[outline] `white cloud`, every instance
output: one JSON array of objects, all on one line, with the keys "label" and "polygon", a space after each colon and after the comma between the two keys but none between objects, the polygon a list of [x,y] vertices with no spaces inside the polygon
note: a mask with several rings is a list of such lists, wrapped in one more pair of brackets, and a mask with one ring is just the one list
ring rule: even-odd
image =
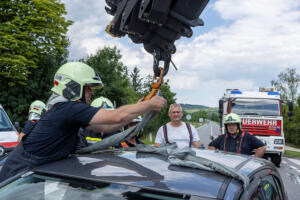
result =
[{"label": "white cloud", "polygon": [[[249,0],[245,1],[237,0],[220,0],[211,6],[223,19],[231,23],[215,27],[208,32],[183,41],[176,41],[177,53],[172,57],[179,70],[177,72],[170,66],[169,76],[171,89],[177,93],[178,102],[215,106],[226,88],[239,88],[247,90],[257,90],[261,86],[269,86],[271,80],[277,79],[277,75],[287,67],[295,67],[300,73],[300,0]],[[69,13],[68,17],[75,21],[68,33],[71,40],[70,55],[71,59],[84,57],[88,54],[95,53],[97,49],[107,46],[117,46],[123,56],[122,61],[131,68],[138,65],[144,75],[152,73],[152,56],[143,50],[143,46],[132,43],[129,38],[119,39],[113,38],[104,33],[105,26],[109,23],[111,18],[104,10],[105,2],[94,0],[80,1],[66,0],[66,7]]]}]

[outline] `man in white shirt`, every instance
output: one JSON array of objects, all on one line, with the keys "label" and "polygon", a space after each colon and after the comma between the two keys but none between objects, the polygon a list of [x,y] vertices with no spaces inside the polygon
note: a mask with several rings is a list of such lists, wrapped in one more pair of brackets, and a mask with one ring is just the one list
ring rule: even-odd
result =
[{"label": "man in white shirt", "polygon": [[197,131],[193,125],[188,124],[184,122],[182,122],[183,112],[181,107],[180,104],[172,104],[170,106],[168,114],[171,120],[171,122],[167,123],[167,124],[160,127],[157,133],[155,140],[155,146],[158,147],[163,143],[165,144],[170,143],[176,143],[178,148],[191,147],[196,147],[194,148],[200,147],[200,140]]}]

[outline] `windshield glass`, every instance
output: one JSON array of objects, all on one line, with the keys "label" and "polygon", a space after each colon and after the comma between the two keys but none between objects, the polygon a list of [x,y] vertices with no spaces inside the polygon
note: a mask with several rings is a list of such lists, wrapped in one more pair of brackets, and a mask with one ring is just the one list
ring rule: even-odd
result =
[{"label": "windshield glass", "polygon": [[280,116],[280,104],[279,100],[269,99],[239,99],[237,98],[232,100],[231,107],[231,112],[241,115],[251,115],[270,116]]},{"label": "windshield glass", "polygon": [[38,200],[42,199],[49,200],[78,200],[87,199],[92,200],[107,199],[111,200],[130,199],[172,199],[174,200],[179,199],[183,199],[186,197],[191,198],[187,195],[173,194],[144,189],[137,187],[135,187],[124,185],[108,183],[91,182],[84,180],[79,181],[71,179],[59,178],[33,174],[21,178],[5,186],[0,189],[0,199],[3,200],[22,199],[23,200]]},{"label": "windshield glass", "polygon": [[13,128],[6,114],[3,109],[0,108],[0,131],[12,131],[13,129]]}]

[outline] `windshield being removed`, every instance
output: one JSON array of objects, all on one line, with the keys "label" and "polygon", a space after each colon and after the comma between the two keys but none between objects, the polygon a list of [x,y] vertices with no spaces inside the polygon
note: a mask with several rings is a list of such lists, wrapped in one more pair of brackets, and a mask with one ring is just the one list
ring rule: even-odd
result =
[{"label": "windshield being removed", "polygon": [[269,99],[258,99],[236,98],[232,100],[231,105],[231,112],[241,115],[251,115],[270,116],[280,116],[280,104],[279,100]]},{"label": "windshield being removed", "polygon": [[5,186],[0,189],[0,200],[19,200],[17,199],[27,200],[80,200],[84,199],[95,200],[103,199],[108,200],[129,200],[144,199],[154,200],[162,199],[160,200],[170,199],[174,200],[179,199],[190,199],[190,196],[178,194],[155,191],[131,186],[111,183],[97,182],[92,182],[85,180],[78,180],[66,178],[53,177],[35,174],[30,174],[32,175],[25,176]]}]

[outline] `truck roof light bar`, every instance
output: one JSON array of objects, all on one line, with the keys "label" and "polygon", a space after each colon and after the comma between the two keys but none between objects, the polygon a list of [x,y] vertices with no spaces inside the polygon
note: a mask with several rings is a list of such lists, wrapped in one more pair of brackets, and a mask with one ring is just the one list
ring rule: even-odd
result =
[{"label": "truck roof light bar", "polygon": [[231,94],[242,94],[242,92],[238,90],[233,90],[232,89]]},{"label": "truck roof light bar", "polygon": [[281,95],[277,92],[268,92],[268,95]]}]

